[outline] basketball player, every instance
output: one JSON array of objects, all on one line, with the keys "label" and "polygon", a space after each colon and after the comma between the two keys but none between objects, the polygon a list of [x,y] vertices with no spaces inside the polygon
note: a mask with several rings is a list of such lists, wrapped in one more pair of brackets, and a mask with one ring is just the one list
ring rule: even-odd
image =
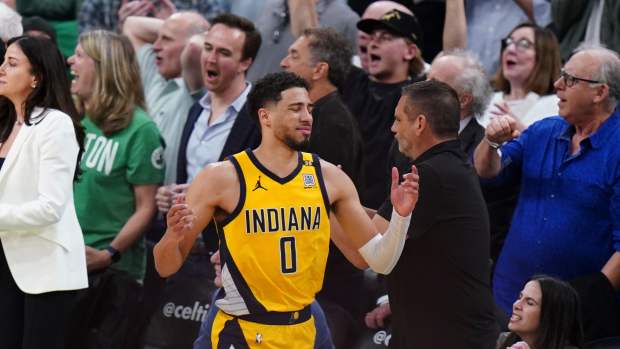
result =
[{"label": "basketball player", "polygon": [[399,186],[397,169],[392,170],[391,200],[394,208],[391,221],[384,234],[379,234],[359,202],[359,198],[351,181],[340,169],[314,155],[297,151],[309,139],[312,127],[311,105],[305,81],[292,73],[282,72],[269,75],[258,81],[248,97],[250,111],[260,122],[262,138],[259,148],[236,154],[225,161],[209,165],[198,175],[189,188],[185,204],[174,205],[168,214],[168,230],[154,249],[156,268],[161,276],[165,277],[177,272],[198,235],[212,220],[220,230],[221,274],[225,296],[216,301],[218,310],[211,332],[212,348],[312,348],[316,329],[308,306],[322,286],[330,236],[329,213],[333,213],[342,227],[348,246],[342,249],[358,267],[368,266],[380,273],[388,274],[397,262],[405,241],[411,213],[417,201],[418,191],[418,178],[415,166]]}]

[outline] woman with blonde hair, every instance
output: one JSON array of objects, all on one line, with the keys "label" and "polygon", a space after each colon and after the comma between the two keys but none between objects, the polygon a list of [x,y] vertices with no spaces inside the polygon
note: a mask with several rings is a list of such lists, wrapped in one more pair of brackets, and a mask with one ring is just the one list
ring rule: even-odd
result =
[{"label": "woman with blonde hair", "polygon": [[107,31],[97,30],[84,33],[80,36],[74,55],[69,58],[73,78],[71,90],[83,115],[82,123],[86,131],[85,151],[81,161],[82,177],[75,187],[75,198],[77,213],[84,235],[90,288],[82,293],[74,317],[75,325],[69,333],[70,348],[103,347],[122,348],[132,321],[132,316],[138,302],[145,270],[145,248],[143,234],[156,212],[155,197],[157,187],[163,180],[162,142],[157,127],[145,111],[144,98],[138,66],[133,48],[126,37]]},{"label": "woman with blonde hair", "polygon": [[502,47],[500,57],[500,65],[494,80],[494,84],[497,91],[493,96],[490,104],[480,121],[481,125],[486,127],[492,118],[498,115],[508,115],[515,119],[519,128],[523,130],[534,122],[549,116],[558,115],[558,99],[555,95],[554,82],[559,78],[561,65],[559,46],[557,39],[553,33],[549,30],[530,23],[524,23],[515,27],[507,37],[502,40]]}]

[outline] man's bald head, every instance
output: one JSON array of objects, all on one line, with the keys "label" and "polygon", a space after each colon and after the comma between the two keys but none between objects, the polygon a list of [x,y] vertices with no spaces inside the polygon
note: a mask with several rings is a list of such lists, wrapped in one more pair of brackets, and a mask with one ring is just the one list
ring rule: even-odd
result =
[{"label": "man's bald head", "polygon": [[607,85],[609,89],[609,105],[613,107],[617,104],[620,99],[620,56],[615,51],[602,47],[594,46],[596,47],[589,47],[579,48],[574,56],[582,55],[587,56],[586,62],[590,62],[582,67],[582,72],[589,78]]},{"label": "man's bald head", "polygon": [[201,15],[195,12],[188,11],[175,13],[165,20],[158,33],[157,39],[154,43],[153,47],[156,57],[156,63],[160,74],[166,79],[173,79],[181,76],[182,69],[181,60],[181,55],[190,38],[194,35],[204,33],[209,27],[208,21]]},{"label": "man's bald head", "polygon": [[184,40],[188,40],[193,35],[202,33],[209,29],[209,23],[203,16],[196,12],[188,11],[175,13],[165,20],[164,25],[168,24],[167,26],[171,28],[184,37]]},{"label": "man's bald head", "polygon": [[440,53],[434,60],[431,65],[428,74],[428,79],[433,79],[446,83],[456,91],[459,96],[459,100],[461,104],[461,118],[480,115],[485,111],[492,95],[492,89],[483,67],[476,55],[468,51],[456,49]]}]

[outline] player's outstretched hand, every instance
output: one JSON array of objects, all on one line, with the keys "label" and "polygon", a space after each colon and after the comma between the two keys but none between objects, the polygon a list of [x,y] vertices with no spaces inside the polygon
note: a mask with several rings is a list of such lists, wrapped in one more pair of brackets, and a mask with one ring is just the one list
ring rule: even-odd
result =
[{"label": "player's outstretched hand", "polygon": [[399,184],[399,173],[395,166],[392,168],[391,195],[391,201],[394,208],[398,214],[404,217],[408,216],[413,210],[418,200],[419,180],[418,172],[416,167],[412,164],[411,173],[403,175],[403,182]]},{"label": "player's outstretched hand", "polygon": [[167,213],[167,225],[168,229],[174,237],[178,239],[182,239],[186,233],[190,231],[193,227],[196,218],[192,210],[183,202],[183,198],[179,197],[176,202]]}]

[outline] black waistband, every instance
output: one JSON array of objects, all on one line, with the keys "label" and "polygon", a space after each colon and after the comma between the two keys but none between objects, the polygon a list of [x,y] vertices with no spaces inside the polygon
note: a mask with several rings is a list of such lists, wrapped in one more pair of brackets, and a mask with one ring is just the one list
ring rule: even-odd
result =
[{"label": "black waistband", "polygon": [[257,314],[251,314],[239,316],[236,318],[243,320],[258,323],[270,325],[291,325],[295,324],[302,323],[310,319],[311,313],[310,306],[307,306],[301,310],[289,312],[269,312]]}]

